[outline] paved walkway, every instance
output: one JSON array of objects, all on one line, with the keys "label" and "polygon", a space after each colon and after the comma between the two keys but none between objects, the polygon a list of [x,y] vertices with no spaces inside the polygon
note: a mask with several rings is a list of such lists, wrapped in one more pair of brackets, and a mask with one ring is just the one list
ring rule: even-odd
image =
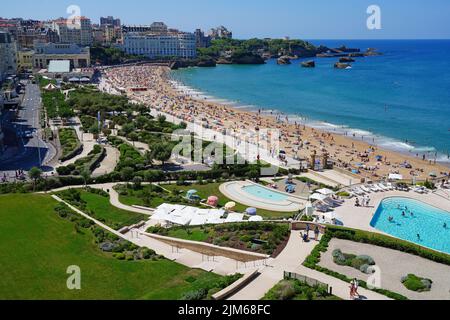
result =
[{"label": "paved walkway", "polygon": [[[142,234],[146,231],[147,225],[139,229],[134,229],[125,234],[121,234],[104,224],[94,219],[56,196],[52,196],[58,201],[66,203],[72,210],[93,221],[101,227],[139,246],[147,247],[171,260],[192,268],[197,268],[223,275],[228,275],[237,273],[248,274],[258,269],[262,274],[229,299],[231,300],[259,300],[274,286],[283,279],[284,271],[295,272],[316,279],[333,287],[333,294],[344,299],[348,299],[348,283],[302,266],[303,262],[317,244],[314,240],[305,244],[301,239],[299,231],[292,231],[289,241],[286,247],[277,258],[268,260],[265,264],[263,260],[245,264],[235,260],[223,257],[210,257],[185,249],[178,249]],[[119,201],[118,193],[113,190],[114,183],[91,186],[96,189],[109,190],[111,197],[111,204],[125,210],[149,215],[149,211],[123,205]],[[371,300],[382,300],[387,298],[370,290],[361,289],[360,294]],[[84,186],[73,186],[54,190],[55,192],[71,188],[80,188]]]},{"label": "paved walkway", "polygon": [[[248,285],[230,298],[229,300],[260,300],[273,287],[284,278],[284,271],[293,272],[313,278],[327,284],[333,288],[333,294],[345,300],[349,300],[349,284],[336,278],[329,276],[302,266],[302,264],[306,258],[311,252],[317,244],[316,240],[308,243],[303,243],[299,231],[293,231],[288,244],[283,252],[275,259],[270,262],[268,267],[261,270],[261,275]],[[372,291],[360,288],[359,293],[369,300],[390,300],[386,297]]]},{"label": "paved walkway", "polygon": [[94,170],[94,171],[91,176],[96,177],[104,175],[113,172],[119,161],[120,157],[120,151],[115,148],[111,146],[105,146],[106,152],[106,156],[98,168]]},{"label": "paved walkway", "polygon": [[140,247],[146,247],[153,250],[158,254],[163,256],[168,259],[176,262],[191,268],[201,269],[209,272],[213,272],[220,275],[232,275],[238,273],[245,274],[253,272],[257,269],[264,265],[264,261],[257,261],[254,263],[250,263],[244,264],[235,260],[223,257],[210,257],[185,249],[178,249],[157,240],[148,237],[140,234],[146,230],[138,229],[134,229],[125,234],[120,233],[101,222],[91,217],[80,210],[54,195],[52,197],[59,202],[65,203],[69,208],[86,218],[92,221],[99,226],[121,238],[126,240]]},{"label": "paved walkway", "polygon": [[[409,254],[394,250],[371,245],[336,239],[332,239],[328,251],[322,254],[320,265],[330,270],[336,271],[351,278],[357,278],[367,282],[368,276],[351,267],[344,266],[340,266],[334,263],[332,253],[335,249],[340,249],[342,252],[357,255],[369,255],[374,259],[379,270],[380,279],[380,283],[383,288],[396,292],[414,300],[450,300],[450,266],[437,263],[430,260]],[[433,280],[432,291],[420,293],[406,289],[401,282],[402,277],[408,274],[413,274]],[[395,260],[395,264],[391,263]]]}]

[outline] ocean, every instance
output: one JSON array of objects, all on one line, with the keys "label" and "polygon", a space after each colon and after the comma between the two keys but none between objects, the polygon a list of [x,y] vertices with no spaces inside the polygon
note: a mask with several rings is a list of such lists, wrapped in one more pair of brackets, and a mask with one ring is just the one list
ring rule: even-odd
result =
[{"label": "ocean", "polygon": [[322,44],[331,47],[345,46],[359,49],[375,48],[382,52],[382,56],[358,58],[350,70],[338,70],[333,67],[338,58],[314,58],[317,67],[313,69],[301,68],[300,62],[308,59],[293,60],[291,65],[279,66],[274,59],[263,65],[220,65],[215,68],[191,68],[172,71],[172,78],[182,90],[207,99],[232,105],[237,108],[262,109],[267,113],[282,113],[288,115],[290,120],[361,139],[387,149],[420,156],[424,154],[433,159],[437,153],[437,161],[450,163],[450,40],[309,40],[316,45]]}]

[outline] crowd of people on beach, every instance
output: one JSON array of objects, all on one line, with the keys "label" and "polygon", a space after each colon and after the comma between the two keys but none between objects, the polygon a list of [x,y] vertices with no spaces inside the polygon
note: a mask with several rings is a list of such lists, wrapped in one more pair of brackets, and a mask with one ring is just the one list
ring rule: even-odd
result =
[{"label": "crowd of people on beach", "polygon": [[401,165],[406,159],[401,155],[380,150],[367,142],[356,139],[323,131],[306,126],[301,117],[294,119],[285,114],[267,110],[260,109],[256,112],[251,112],[211,101],[205,97],[187,90],[171,79],[167,67],[144,65],[135,65],[104,69],[102,74],[103,90],[127,94],[132,101],[148,105],[153,109],[180,119],[185,122],[198,124],[206,128],[215,130],[219,133],[231,132],[240,141],[247,141],[254,144],[262,144],[275,157],[279,156],[274,152],[275,146],[270,132],[264,134],[262,129],[268,128],[278,132],[277,146],[295,159],[303,159],[309,162],[312,154],[320,155],[327,154],[336,166],[348,170],[358,171],[358,174],[371,178],[386,176],[391,173],[400,172],[406,176],[413,175],[417,177],[426,176],[428,172],[437,169],[424,167],[432,165],[425,161],[413,165],[411,161],[420,161],[420,159],[411,159],[408,169]]}]

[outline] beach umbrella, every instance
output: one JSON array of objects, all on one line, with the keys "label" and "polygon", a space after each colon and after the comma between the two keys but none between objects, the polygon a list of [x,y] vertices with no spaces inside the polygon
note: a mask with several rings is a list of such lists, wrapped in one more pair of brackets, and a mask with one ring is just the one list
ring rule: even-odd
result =
[{"label": "beach umbrella", "polygon": [[229,202],[225,205],[225,209],[230,210],[236,207],[236,203],[234,202]]},{"label": "beach umbrella", "polygon": [[255,216],[257,212],[257,209],[255,208],[247,208],[246,211],[247,214],[253,216]]},{"label": "beach umbrella", "polygon": [[187,193],[187,198],[190,198],[196,194],[197,194],[198,191],[196,190],[189,190]]}]

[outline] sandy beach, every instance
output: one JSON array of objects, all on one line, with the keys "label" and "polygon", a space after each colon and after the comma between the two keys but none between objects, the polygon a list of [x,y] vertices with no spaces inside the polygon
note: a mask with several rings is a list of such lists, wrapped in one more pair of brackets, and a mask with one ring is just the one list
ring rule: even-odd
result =
[{"label": "sandy beach", "polygon": [[372,145],[358,136],[350,137],[318,130],[290,120],[285,114],[267,114],[260,112],[253,112],[209,101],[200,97],[189,95],[177,88],[170,79],[170,71],[167,67],[144,65],[104,69],[103,74],[101,89],[107,92],[116,94],[123,93],[133,100],[147,105],[153,109],[179,118],[188,123],[194,122],[204,127],[215,130],[219,133],[229,130],[236,132],[246,131],[248,140],[253,143],[257,143],[256,139],[267,142],[269,152],[275,156],[278,151],[272,146],[270,133],[265,135],[260,133],[265,129],[277,129],[280,133],[279,148],[295,159],[310,159],[314,152],[320,160],[325,152],[335,162],[335,166],[349,171],[354,170],[359,170],[359,176],[374,180],[380,180],[385,178],[390,174],[400,174],[406,179],[411,179],[415,177],[417,181],[429,179],[433,176],[441,177],[449,175],[449,168],[421,155],[410,156],[388,150],[384,150]]}]

